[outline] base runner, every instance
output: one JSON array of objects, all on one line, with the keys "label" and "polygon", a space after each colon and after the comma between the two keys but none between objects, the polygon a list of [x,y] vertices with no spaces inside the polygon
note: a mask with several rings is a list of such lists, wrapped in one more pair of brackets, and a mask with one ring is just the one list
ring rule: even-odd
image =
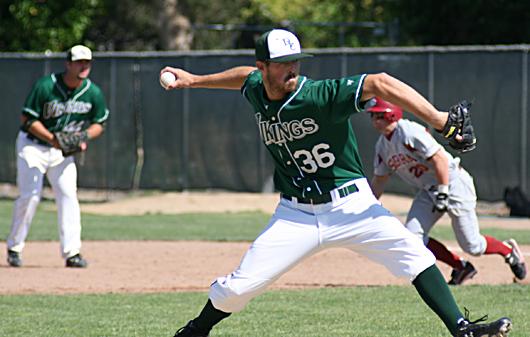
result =
[{"label": "base runner", "polygon": [[452,227],[459,245],[467,253],[476,257],[485,254],[496,254],[503,257],[517,279],[525,279],[527,272],[524,257],[514,239],[502,242],[490,235],[481,235],[476,212],[476,196],[473,178],[460,164],[460,158],[455,158],[440,145],[423,126],[415,122],[402,118],[403,110],[398,106],[377,97],[369,102],[367,110],[371,115],[372,125],[381,135],[375,145],[374,172],[371,185],[377,198],[382,195],[386,183],[394,172],[403,180],[418,189],[404,225],[412,232],[420,237],[439,260],[448,264],[453,270],[449,284],[457,285],[474,276],[477,272],[473,265],[447,249],[444,245],[429,236],[429,232],[437,221],[447,212],[451,220]]}]

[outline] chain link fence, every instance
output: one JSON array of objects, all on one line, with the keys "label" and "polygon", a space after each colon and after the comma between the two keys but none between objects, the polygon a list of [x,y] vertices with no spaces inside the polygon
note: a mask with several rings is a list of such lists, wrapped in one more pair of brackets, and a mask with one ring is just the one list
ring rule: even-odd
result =
[{"label": "chain link fence", "polygon": [[[197,89],[166,92],[158,83],[159,70],[166,65],[181,67],[200,74],[223,70],[238,65],[254,65],[253,50],[190,52],[152,52],[96,53],[91,78],[105,93],[111,114],[104,135],[91,143],[83,165],[79,166],[79,186],[85,188],[116,190],[158,189],[179,191],[201,189],[218,189],[255,192],[272,191],[272,164],[260,139],[251,107],[237,91]],[[418,48],[348,48],[308,50],[317,56],[302,63],[302,73],[315,79],[333,78],[361,73],[386,72],[409,83],[442,110],[464,98],[474,101],[472,112],[478,140],[478,149],[462,156],[462,164],[474,177],[479,198],[492,201],[501,200],[506,187],[519,186],[528,191],[530,156],[528,89],[529,81],[528,52],[530,45],[511,46],[426,47]],[[62,71],[65,54],[0,53],[0,79],[2,130],[0,137],[0,183],[16,183],[15,139],[18,131],[21,107],[34,81],[45,73]],[[378,134],[371,128],[369,118],[363,114],[352,115],[351,121],[357,136],[366,174],[371,178],[373,149]],[[412,194],[412,189],[395,177],[387,188],[389,192]]]}]

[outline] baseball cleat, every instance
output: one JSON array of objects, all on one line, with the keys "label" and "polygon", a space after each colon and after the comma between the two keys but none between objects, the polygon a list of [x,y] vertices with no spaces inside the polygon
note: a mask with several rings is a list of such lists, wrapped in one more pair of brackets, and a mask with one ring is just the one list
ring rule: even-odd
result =
[{"label": "baseball cleat", "polygon": [[524,256],[521,251],[517,243],[514,239],[510,239],[503,242],[504,243],[512,248],[512,252],[505,257],[505,262],[510,265],[511,270],[517,279],[522,280],[526,277],[527,272],[527,268],[525,263]]},{"label": "baseball cleat", "polygon": [[507,337],[512,327],[512,323],[510,319],[506,317],[500,319],[491,323],[477,324],[478,321],[482,321],[488,316],[486,316],[474,322],[470,322],[466,319],[459,323],[455,337]]},{"label": "baseball cleat", "polygon": [[195,325],[193,321],[194,320],[192,320],[187,323],[187,325],[179,329],[174,336],[175,337],[208,337],[209,332],[203,332],[198,329]]},{"label": "baseball cleat", "polygon": [[461,285],[463,282],[472,278],[477,274],[477,271],[473,265],[468,261],[463,261],[464,267],[463,269],[459,270],[453,269],[450,281],[447,283],[450,285]]},{"label": "baseball cleat", "polygon": [[20,254],[20,253],[10,250],[8,250],[7,253],[7,261],[10,266],[15,267],[21,267],[22,265],[22,260]]},{"label": "baseball cleat", "polygon": [[88,264],[86,260],[82,258],[83,257],[79,254],[77,254],[73,256],[66,259],[66,267],[77,268],[83,268],[87,267]]}]

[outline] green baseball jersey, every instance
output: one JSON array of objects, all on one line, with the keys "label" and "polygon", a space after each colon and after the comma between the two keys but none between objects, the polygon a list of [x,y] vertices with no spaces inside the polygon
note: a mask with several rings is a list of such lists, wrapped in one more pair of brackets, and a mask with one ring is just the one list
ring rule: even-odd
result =
[{"label": "green baseball jersey", "polygon": [[280,101],[269,101],[264,94],[264,88],[261,72],[256,70],[248,76],[242,88],[243,95],[252,104],[262,140],[273,158],[275,166],[274,181],[277,189],[286,194],[297,197],[312,197],[325,193],[353,179],[365,177],[356,139],[350,123],[350,116],[354,113],[362,111],[363,105],[360,100],[365,75],[317,81],[300,75],[296,90]]},{"label": "green baseball jersey", "polygon": [[64,82],[61,74],[52,74],[43,77],[36,81],[25,102],[22,113],[30,119],[38,119],[51,132],[65,131],[70,132],[84,130],[91,124],[96,123],[102,124],[107,120],[109,113],[106,105],[104,96],[99,87],[88,79],[84,79],[81,86],[73,90],[69,89]]}]

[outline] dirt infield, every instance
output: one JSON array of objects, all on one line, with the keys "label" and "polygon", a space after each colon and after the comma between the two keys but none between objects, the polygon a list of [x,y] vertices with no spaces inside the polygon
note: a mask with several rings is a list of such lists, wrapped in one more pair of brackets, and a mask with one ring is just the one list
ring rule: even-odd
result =
[{"label": "dirt infield", "polygon": [[[77,293],[133,293],[173,291],[206,291],[215,277],[228,273],[238,264],[250,243],[139,241],[100,242],[88,241],[83,243],[83,252],[89,263],[88,269],[76,270],[64,268],[63,261],[59,256],[59,244],[55,242],[28,242],[23,256],[25,264],[23,268],[10,268],[5,261],[5,254],[0,259],[0,294],[24,294],[45,293],[54,294]],[[274,289],[371,285],[408,284],[407,280],[397,279],[382,267],[371,262],[359,255],[344,249],[331,249],[312,256],[290,271],[273,284]],[[103,214],[130,214],[196,212],[204,211],[215,212],[226,211],[259,210],[271,213],[278,199],[278,195],[215,193],[171,193],[159,195],[117,200],[109,203],[82,204],[82,211]],[[512,274],[500,256],[485,256],[478,258],[468,256],[480,273],[467,284],[508,284],[513,282]],[[492,217],[481,218],[481,226],[530,229],[530,219],[515,219]],[[408,198],[389,195],[382,200],[383,204],[402,218],[412,201]],[[439,265],[445,275],[449,276],[450,270],[444,265]],[[530,257],[530,246],[522,246],[525,255]],[[1,243],[0,251],[6,252],[5,243]],[[445,242],[451,247],[457,249],[454,242]],[[528,279],[522,283],[528,284]]]},{"label": "dirt infield", "polygon": [[[90,203],[82,205],[83,212],[102,214],[113,214],[117,215],[134,214],[159,213],[172,214],[194,212],[228,212],[251,211],[262,211],[268,213],[273,213],[279,199],[279,193],[230,193],[213,191],[209,192],[158,193],[128,197],[119,197],[115,200],[103,203]],[[412,198],[393,194],[384,194],[381,199],[384,206],[391,211],[397,214],[406,213],[412,202]],[[479,202],[477,209],[479,214],[486,215],[496,215],[505,216],[510,212],[502,202],[491,203]],[[86,198],[95,199],[105,197],[100,195],[88,194],[84,192]]]}]

